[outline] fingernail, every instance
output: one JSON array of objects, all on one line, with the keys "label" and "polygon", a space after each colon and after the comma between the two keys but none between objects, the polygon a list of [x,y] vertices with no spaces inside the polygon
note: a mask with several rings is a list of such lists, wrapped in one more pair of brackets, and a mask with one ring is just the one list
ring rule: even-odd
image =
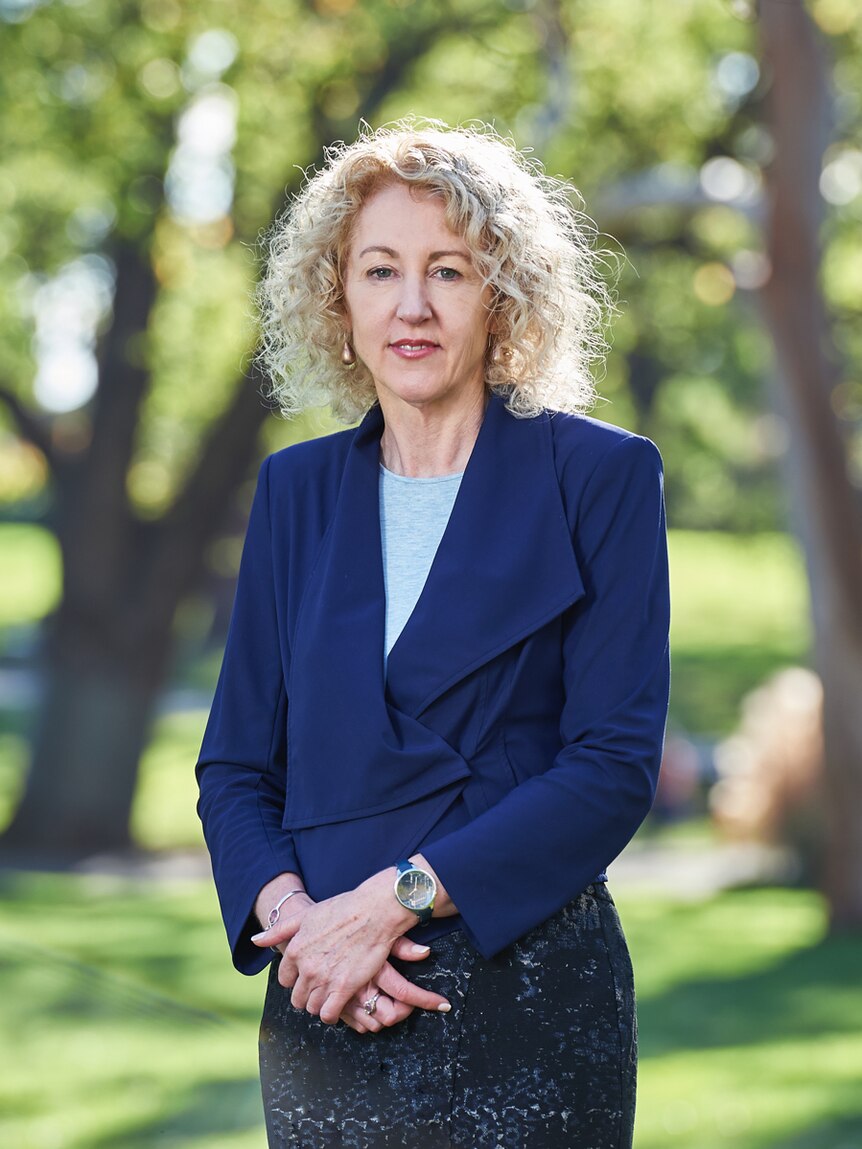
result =
[{"label": "fingernail", "polygon": [[426,945],[422,945],[414,943],[412,947],[413,954],[426,953],[430,952],[430,946]]},{"label": "fingernail", "polygon": [[263,931],[251,936],[251,941],[255,942],[264,937],[268,931]]},{"label": "fingernail", "polygon": [[440,1012],[449,1012],[451,1009],[451,1005],[448,1003],[442,1003],[436,1008]]}]

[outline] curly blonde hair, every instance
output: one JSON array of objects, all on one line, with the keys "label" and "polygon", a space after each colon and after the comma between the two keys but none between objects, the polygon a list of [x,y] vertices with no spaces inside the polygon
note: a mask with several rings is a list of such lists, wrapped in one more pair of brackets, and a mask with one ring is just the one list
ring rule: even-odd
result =
[{"label": "curly blonde hair", "polygon": [[492,290],[493,331],[486,356],[486,386],[505,396],[515,415],[532,416],[545,409],[582,413],[595,401],[592,365],[603,361],[607,351],[606,322],[616,307],[602,271],[607,268],[609,252],[595,249],[596,226],[572,201],[583,202],[573,185],[552,178],[488,125],[451,128],[438,121],[416,122],[412,117],[373,131],[365,124],[356,142],[328,147],[323,168],[312,174],[264,239],[267,267],[257,294],[262,333],[260,359],[271,380],[271,396],[287,418],[309,407],[329,405],[337,418],[352,424],[377,400],[372,377],[361,363],[349,371],[339,357],[345,336],[343,274],[354,220],[365,203],[381,188],[399,181],[442,199],[447,225],[464,240],[484,281]]}]

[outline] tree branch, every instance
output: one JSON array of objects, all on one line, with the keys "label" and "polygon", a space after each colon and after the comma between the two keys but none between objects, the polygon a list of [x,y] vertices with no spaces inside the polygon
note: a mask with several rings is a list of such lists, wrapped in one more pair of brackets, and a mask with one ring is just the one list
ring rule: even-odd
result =
[{"label": "tree branch", "polygon": [[544,0],[534,10],[534,21],[538,34],[541,57],[544,62],[546,85],[544,101],[534,112],[531,118],[532,124],[530,134],[532,145],[539,155],[545,150],[555,134],[566,121],[572,100],[572,88],[569,72],[569,53],[570,39],[564,19],[560,0]]},{"label": "tree branch", "polygon": [[141,342],[147,330],[157,288],[150,262],[133,242],[124,239],[116,251],[117,271],[113,321],[99,350],[99,385],[93,404],[92,436],[90,446],[83,456],[74,487],[65,494],[59,532],[64,548],[66,586],[71,596],[80,595],[81,601],[98,602],[116,595],[133,558],[135,521],[127,500],[126,477],[133,449],[141,404],[150,384],[150,374],[141,357]]},{"label": "tree branch", "polygon": [[225,412],[214,424],[205,440],[197,463],[171,509],[141,537],[141,562],[148,566],[144,592],[157,611],[159,603],[183,598],[194,589],[203,568],[205,549],[223,528],[227,509],[238,484],[254,463],[260,429],[271,409],[262,397],[263,376],[253,364],[240,381]]},{"label": "tree branch", "polygon": [[0,402],[5,405],[13,420],[20,436],[38,449],[43,455],[52,471],[57,471],[59,463],[58,456],[51,437],[50,422],[25,405],[15,393],[6,387],[0,387]]},{"label": "tree branch", "polygon": [[[156,542],[149,538],[147,547],[153,560],[151,584],[154,588],[167,578],[190,591],[196,581],[205,547],[221,530],[224,511],[239,479],[252,464],[259,430],[270,410],[261,395],[266,380],[254,362],[237,385],[231,404],[213,427],[195,465],[173,507],[156,530]],[[441,36],[455,31],[455,21],[438,19],[419,33],[414,22],[390,42],[388,59],[370,83],[362,99],[359,114],[369,120],[389,94],[402,82],[409,67],[426,54]],[[318,156],[328,142],[338,136],[343,124],[324,113],[322,94],[330,75],[318,87],[312,100],[312,118],[318,142]],[[295,190],[303,176],[292,168],[286,184],[288,196]],[[465,32],[483,26],[482,21],[465,26]],[[284,201],[281,195],[272,217]],[[493,23],[490,12],[486,25]]]},{"label": "tree branch", "polygon": [[645,208],[656,206],[674,207],[685,213],[691,214],[705,207],[724,206],[736,211],[758,226],[762,225],[765,209],[764,197],[756,191],[727,199],[719,200],[703,191],[696,169],[679,165],[664,164],[634,174],[596,191],[591,197],[600,225],[605,228],[617,228],[629,221]]}]

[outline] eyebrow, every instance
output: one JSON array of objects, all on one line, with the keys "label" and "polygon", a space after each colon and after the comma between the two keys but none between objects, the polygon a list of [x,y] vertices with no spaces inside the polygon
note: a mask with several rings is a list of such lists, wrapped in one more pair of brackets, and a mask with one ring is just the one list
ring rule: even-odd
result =
[{"label": "eyebrow", "polygon": [[[459,257],[467,261],[471,258],[469,252],[462,250],[453,249],[436,251],[429,253],[429,259],[433,260],[443,257]],[[399,255],[395,250],[386,246],[378,245],[372,245],[362,250],[359,254],[360,258],[370,253],[378,252],[395,258]]]}]

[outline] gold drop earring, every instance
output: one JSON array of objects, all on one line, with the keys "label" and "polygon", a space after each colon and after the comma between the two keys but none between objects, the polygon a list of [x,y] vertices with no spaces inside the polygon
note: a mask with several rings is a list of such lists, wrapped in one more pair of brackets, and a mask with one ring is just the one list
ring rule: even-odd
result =
[{"label": "gold drop earring", "polygon": [[356,354],[348,338],[344,338],[341,354],[341,363],[349,370],[354,369],[356,364]]}]

